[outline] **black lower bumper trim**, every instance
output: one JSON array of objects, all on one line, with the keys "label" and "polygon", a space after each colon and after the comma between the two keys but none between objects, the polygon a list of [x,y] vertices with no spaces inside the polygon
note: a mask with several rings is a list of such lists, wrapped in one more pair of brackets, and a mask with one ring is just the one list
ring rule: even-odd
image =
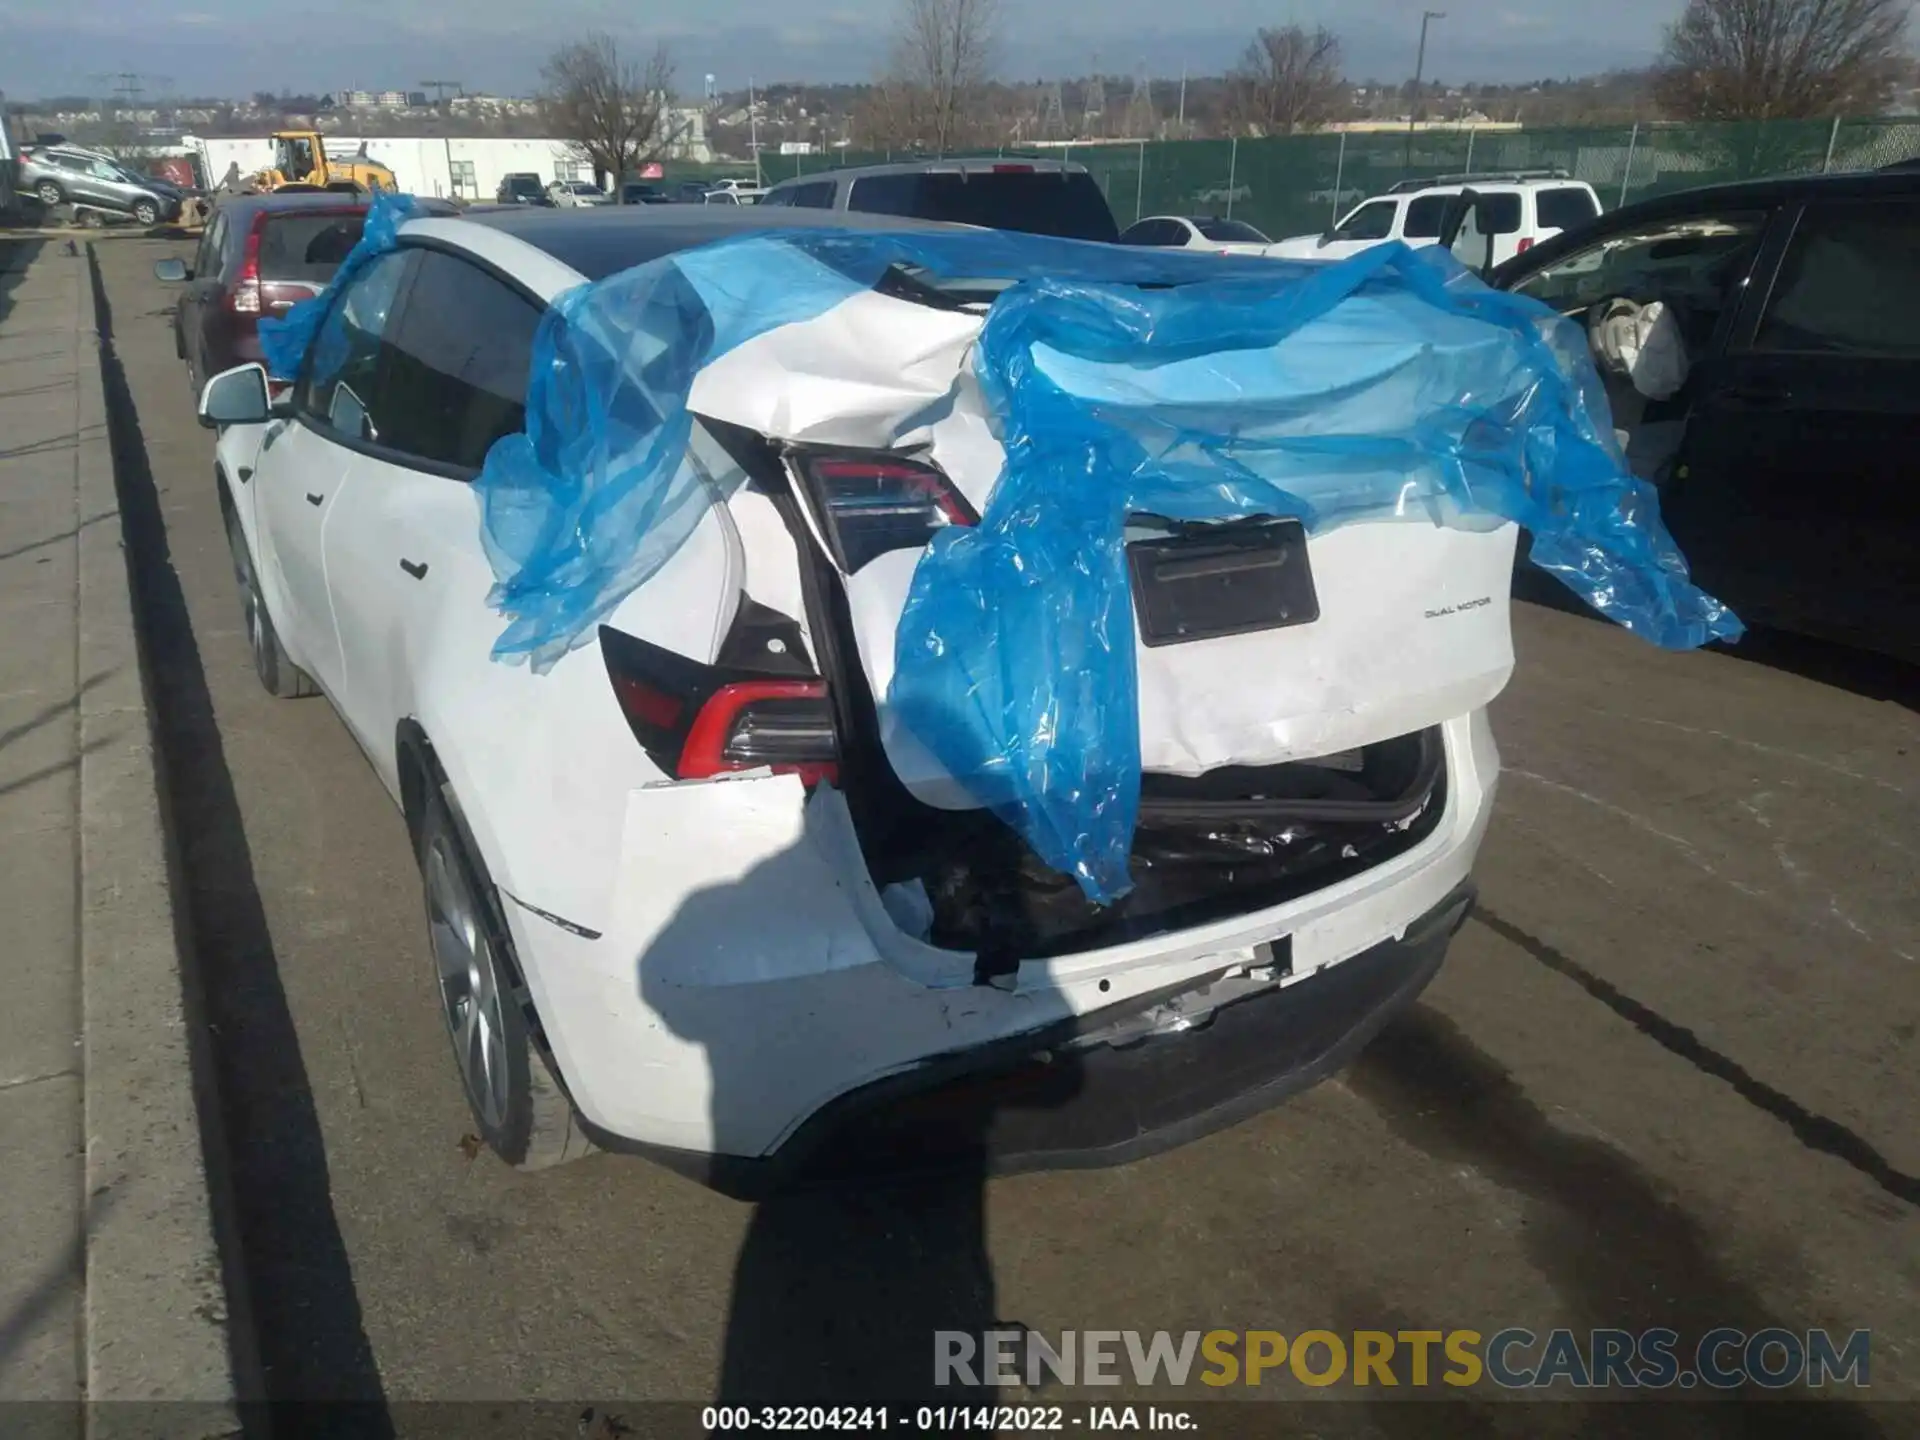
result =
[{"label": "black lower bumper trim", "polygon": [[749,1199],[796,1187],[961,1170],[995,1173],[1116,1165],[1177,1147],[1272,1107],[1343,1068],[1393,1016],[1413,1004],[1439,968],[1449,942],[1471,910],[1474,889],[1465,883],[1411,926],[1400,940],[1385,942],[1309,978],[1219,1008],[1198,1027],[1119,1046],[1074,1047],[1074,1041],[1166,997],[1153,996],[934,1061],[843,1095],[812,1116],[776,1153],[755,1159],[669,1150],[589,1130],[601,1148],[643,1154],[731,1195]]}]

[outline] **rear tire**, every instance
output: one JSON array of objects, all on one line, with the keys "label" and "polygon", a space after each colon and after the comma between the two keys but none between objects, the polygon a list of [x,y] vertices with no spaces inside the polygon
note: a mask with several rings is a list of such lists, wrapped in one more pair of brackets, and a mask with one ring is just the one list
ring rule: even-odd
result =
[{"label": "rear tire", "polygon": [[546,1169],[594,1153],[572,1105],[533,1038],[532,1010],[508,936],[490,904],[493,888],[455,821],[443,785],[429,789],[419,823],[417,847],[437,989],[464,1095],[480,1138],[508,1165],[525,1170]]},{"label": "rear tire", "polygon": [[244,625],[257,676],[264,689],[278,698],[304,698],[319,693],[311,677],[291,661],[279,640],[258,583],[246,541],[230,502],[222,495],[230,548],[241,595]]}]

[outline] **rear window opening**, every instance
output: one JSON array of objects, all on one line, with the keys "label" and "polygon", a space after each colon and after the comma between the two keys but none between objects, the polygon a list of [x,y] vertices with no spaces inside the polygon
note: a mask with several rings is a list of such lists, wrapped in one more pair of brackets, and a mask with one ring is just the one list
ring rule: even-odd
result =
[{"label": "rear window opening", "polygon": [[325,286],[360,238],[365,218],[363,213],[291,213],[269,218],[262,231],[258,258],[260,279],[270,281],[296,281]]},{"label": "rear window opening", "polygon": [[1130,864],[1134,889],[1110,908],[1093,906],[1072,879],[1043,865],[1021,838],[988,811],[940,812],[907,799],[878,827],[870,810],[860,836],[874,883],[880,887],[917,880],[925,887],[934,916],[927,942],[942,948],[978,952],[983,960],[1044,958],[1120,944],[1276,906],[1358,875],[1413,848],[1436,828],[1445,808],[1446,779],[1440,731],[1430,728],[1338,756],[1266,767],[1228,767],[1195,778],[1146,774]]},{"label": "rear window opening", "polygon": [[998,167],[990,171],[936,171],[859,177],[852,184],[847,208],[851,210],[1100,242],[1116,241],[1119,233],[1103,192],[1089,173]]},{"label": "rear window opening", "polygon": [[1594,197],[1584,189],[1576,187],[1537,190],[1535,199],[1539,226],[1543,229],[1572,229],[1585,224],[1598,216],[1599,209]]},{"label": "rear window opening", "polygon": [[1204,239],[1219,243],[1244,243],[1267,244],[1272,243],[1269,237],[1255,227],[1239,221],[1220,218],[1200,218],[1190,222]]}]

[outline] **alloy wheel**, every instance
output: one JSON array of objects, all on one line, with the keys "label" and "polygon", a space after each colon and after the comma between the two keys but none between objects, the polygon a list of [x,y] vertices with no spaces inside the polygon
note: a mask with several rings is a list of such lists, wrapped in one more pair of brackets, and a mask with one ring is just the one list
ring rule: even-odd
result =
[{"label": "alloy wheel", "polygon": [[448,827],[441,827],[429,841],[424,874],[431,942],[436,962],[444,1014],[470,1101],[491,1128],[506,1125],[509,1077],[505,1034],[502,1019],[502,988],[493,947]]}]

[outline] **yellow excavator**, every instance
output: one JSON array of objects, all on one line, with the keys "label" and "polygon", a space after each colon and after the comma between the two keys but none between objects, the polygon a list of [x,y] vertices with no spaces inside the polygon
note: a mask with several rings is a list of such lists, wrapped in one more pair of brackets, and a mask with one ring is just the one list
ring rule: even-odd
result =
[{"label": "yellow excavator", "polygon": [[391,169],[367,157],[364,141],[358,154],[343,160],[329,160],[322,135],[314,131],[286,131],[273,133],[275,164],[250,178],[250,187],[258,191],[303,190],[331,190],[365,192],[398,189]]}]

